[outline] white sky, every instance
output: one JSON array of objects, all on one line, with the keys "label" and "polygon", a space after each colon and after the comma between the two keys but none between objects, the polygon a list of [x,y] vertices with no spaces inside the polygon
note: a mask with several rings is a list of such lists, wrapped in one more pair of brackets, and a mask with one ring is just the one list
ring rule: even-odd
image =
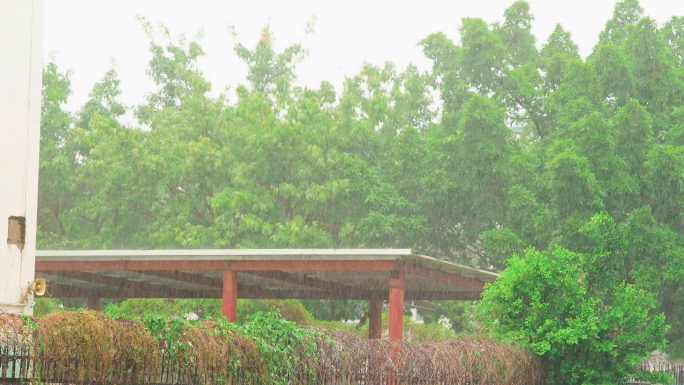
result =
[{"label": "white sky", "polygon": [[[245,81],[246,67],[232,52],[233,40],[228,29],[228,24],[234,24],[239,35],[238,39],[250,49],[255,45],[265,24],[270,23],[278,49],[302,40],[306,23],[314,16],[318,18],[315,33],[303,41],[311,55],[300,65],[298,85],[317,87],[323,79],[330,81],[339,89],[344,75],[358,72],[363,62],[378,64],[392,60],[401,69],[411,62],[423,69],[430,68],[430,62],[424,58],[417,43],[432,33],[443,32],[456,41],[460,20],[465,17],[478,17],[490,22],[501,20],[505,10],[514,0],[427,0],[407,2],[384,0],[261,0],[223,1],[193,0],[123,0],[111,1],[89,0],[45,0],[44,53],[56,55],[56,61],[61,68],[73,71],[72,82],[73,93],[68,108],[73,111],[84,104],[94,83],[100,80],[114,59],[123,89],[122,101],[130,106],[143,102],[145,94],[155,89],[145,73],[149,59],[148,40],[135,16],[140,15],[155,23],[163,22],[175,37],[183,32],[190,39],[201,29],[205,33],[202,43],[207,55],[201,66],[216,93]],[[611,17],[615,0],[529,0],[536,19],[532,29],[541,45],[558,22],[570,31],[584,56],[590,52],[607,20]],[[662,23],[674,15],[684,15],[684,0],[640,0],[647,15]]]}]

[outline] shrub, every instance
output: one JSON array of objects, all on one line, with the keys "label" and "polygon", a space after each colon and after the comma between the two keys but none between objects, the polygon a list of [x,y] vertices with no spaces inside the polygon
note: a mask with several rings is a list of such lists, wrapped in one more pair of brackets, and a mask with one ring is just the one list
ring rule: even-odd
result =
[{"label": "shrub", "polygon": [[100,383],[110,381],[116,384],[143,382],[147,372],[156,372],[159,366],[158,345],[153,337],[145,329],[140,321],[132,318],[116,320],[94,311],[64,311],[49,314],[37,319],[34,332],[35,360],[38,365],[37,372],[52,370],[56,367],[60,368],[59,375],[66,379],[75,379]]},{"label": "shrub", "polygon": [[[303,328],[281,317],[278,312],[255,314],[250,321],[242,325],[229,323],[224,318],[199,322],[177,317],[163,318],[155,316],[114,318],[94,311],[63,311],[39,317],[0,316],[0,345],[10,337],[18,339],[32,353],[38,379],[72,383],[113,384],[176,382],[189,383],[256,383],[260,384],[377,382],[386,383],[391,378],[398,378],[407,383],[447,383],[451,384],[504,383],[510,385],[536,383],[541,377],[538,358],[526,351],[482,337],[458,337],[443,342],[415,344],[384,339],[369,340],[341,330],[310,326]],[[0,362],[14,359],[0,350]]]},{"label": "shrub", "polygon": [[583,266],[580,255],[557,247],[552,253],[528,249],[524,258],[515,256],[509,260],[509,266],[494,283],[487,286],[479,308],[479,317],[493,337],[525,346],[541,357],[548,384],[565,384],[620,383],[629,377],[644,378],[649,374],[637,369],[637,364],[652,351],[664,347],[667,328],[663,314],[649,314],[655,307],[654,296],[630,284],[620,283],[610,287],[591,286],[588,282],[599,282],[596,277],[587,277],[588,266]]}]

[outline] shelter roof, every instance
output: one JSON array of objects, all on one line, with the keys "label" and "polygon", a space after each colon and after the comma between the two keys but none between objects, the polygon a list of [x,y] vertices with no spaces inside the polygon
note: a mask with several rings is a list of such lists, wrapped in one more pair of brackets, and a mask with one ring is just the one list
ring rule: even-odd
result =
[{"label": "shelter roof", "polygon": [[197,250],[42,250],[36,251],[36,275],[45,278],[48,284],[48,295],[58,297],[131,298],[222,298],[223,271],[234,271],[238,276],[238,298],[307,299],[387,299],[390,278],[402,278],[406,286],[405,300],[473,300],[479,298],[485,283],[495,281],[497,274],[480,270],[419,254],[407,249],[207,249]]}]

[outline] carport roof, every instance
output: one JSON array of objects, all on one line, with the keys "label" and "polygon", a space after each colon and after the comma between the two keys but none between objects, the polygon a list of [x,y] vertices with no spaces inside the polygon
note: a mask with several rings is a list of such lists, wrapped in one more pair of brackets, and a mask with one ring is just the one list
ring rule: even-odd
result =
[{"label": "carport roof", "polygon": [[405,300],[474,300],[479,298],[485,283],[495,281],[496,273],[476,269],[419,254],[406,249],[213,249],[208,250],[41,250],[36,252],[36,276],[45,278],[48,284],[48,295],[55,297],[122,298],[222,298],[223,271],[232,271],[238,275],[238,298],[286,299],[336,299],[380,300],[388,298],[390,278],[402,278],[405,282]]}]

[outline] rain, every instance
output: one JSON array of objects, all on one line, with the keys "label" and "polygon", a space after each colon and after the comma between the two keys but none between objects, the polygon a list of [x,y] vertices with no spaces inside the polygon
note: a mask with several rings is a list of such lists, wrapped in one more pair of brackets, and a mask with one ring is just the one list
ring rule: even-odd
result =
[{"label": "rain", "polygon": [[161,1],[96,3],[77,0],[0,0],[0,232],[8,244],[0,248],[0,382],[123,384],[684,384],[684,51],[684,3],[664,5],[655,0],[598,1],[594,3],[488,0],[462,7],[434,0],[408,6],[386,2],[309,4],[302,1],[247,4]]}]

